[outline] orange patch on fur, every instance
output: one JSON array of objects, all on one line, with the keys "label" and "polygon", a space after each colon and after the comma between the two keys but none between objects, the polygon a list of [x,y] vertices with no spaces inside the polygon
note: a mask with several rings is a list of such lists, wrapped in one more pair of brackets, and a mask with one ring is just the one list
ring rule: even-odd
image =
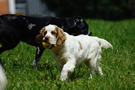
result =
[{"label": "orange patch on fur", "polygon": [[82,47],[82,45],[79,40],[78,42],[80,46],[80,49],[84,49]]}]

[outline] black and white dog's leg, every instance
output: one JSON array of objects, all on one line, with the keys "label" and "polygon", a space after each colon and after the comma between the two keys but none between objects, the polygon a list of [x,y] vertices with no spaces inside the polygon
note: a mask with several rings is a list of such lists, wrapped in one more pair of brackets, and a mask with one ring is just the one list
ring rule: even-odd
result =
[{"label": "black and white dog's leg", "polygon": [[0,90],[4,90],[5,86],[6,88],[7,82],[7,78],[4,70],[2,64],[1,57],[0,59]]},{"label": "black and white dog's leg", "polygon": [[35,58],[33,62],[33,66],[37,69],[38,68],[38,64],[40,60],[40,58],[44,50],[45,49],[41,46],[38,46],[36,52]]}]

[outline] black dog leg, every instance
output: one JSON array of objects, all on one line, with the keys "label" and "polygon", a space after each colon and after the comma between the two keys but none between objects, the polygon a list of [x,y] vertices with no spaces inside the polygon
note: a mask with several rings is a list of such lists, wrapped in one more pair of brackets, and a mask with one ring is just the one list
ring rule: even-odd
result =
[{"label": "black dog leg", "polygon": [[40,60],[40,58],[44,50],[45,49],[41,46],[40,46],[38,47],[37,48],[35,58],[33,62],[33,66],[37,69],[38,68],[38,64]]},{"label": "black dog leg", "polygon": [[0,48],[0,54],[4,51],[3,48]]},{"label": "black dog leg", "polygon": [[0,57],[0,65],[2,65],[2,61]]},{"label": "black dog leg", "polygon": [[[4,49],[0,48],[0,54],[4,51],[2,50]],[[2,63],[1,57],[0,60],[0,65],[4,65]]]}]

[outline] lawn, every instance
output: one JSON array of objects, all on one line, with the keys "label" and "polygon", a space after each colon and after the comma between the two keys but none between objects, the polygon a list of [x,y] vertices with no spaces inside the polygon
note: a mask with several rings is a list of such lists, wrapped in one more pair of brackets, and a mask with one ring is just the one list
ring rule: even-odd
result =
[{"label": "lawn", "polygon": [[8,83],[7,90],[80,90],[101,89],[111,90],[126,89],[131,89],[135,88],[135,35],[135,21],[134,19],[130,20],[114,21],[112,21],[94,20],[86,19],[86,21],[89,25],[89,29],[93,32],[93,36],[97,36],[101,38],[103,38],[109,41],[113,46],[113,50],[111,49],[106,49],[108,50],[103,49],[100,65],[102,68],[104,75],[103,77],[96,75],[93,76],[93,79],[88,79],[89,77],[89,69],[83,64],[76,68],[74,73],[71,76],[68,82],[63,82],[59,80],[60,76],[60,73],[55,61],[50,51],[46,50],[43,54],[41,58],[41,62],[39,64],[38,70],[32,67],[32,63],[34,59],[36,48],[27,44],[22,42],[15,48],[11,50],[7,51],[6,51],[0,55],[1,58],[4,64],[5,71],[8,78]]}]

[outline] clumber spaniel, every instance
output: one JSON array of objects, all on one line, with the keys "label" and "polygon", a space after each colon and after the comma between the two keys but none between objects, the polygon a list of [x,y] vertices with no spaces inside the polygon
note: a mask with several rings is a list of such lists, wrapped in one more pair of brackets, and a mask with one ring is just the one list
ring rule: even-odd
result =
[{"label": "clumber spaniel", "polygon": [[90,74],[90,78],[92,78],[92,74],[96,73],[94,72],[101,74],[99,75],[103,75],[102,69],[101,68],[98,64],[99,59],[100,61],[101,55],[101,48],[113,48],[111,44],[105,40],[100,38],[86,35],[82,35],[74,36],[70,35],[62,30],[62,29],[55,25],[49,25],[42,28],[39,35],[37,35],[36,40],[36,41],[40,43],[44,42],[49,44],[52,46],[49,48],[53,53],[61,73],[60,79],[63,81],[68,80],[69,75],[74,71],[75,67],[79,65],[84,62],[88,68],[89,68],[91,72]]}]

